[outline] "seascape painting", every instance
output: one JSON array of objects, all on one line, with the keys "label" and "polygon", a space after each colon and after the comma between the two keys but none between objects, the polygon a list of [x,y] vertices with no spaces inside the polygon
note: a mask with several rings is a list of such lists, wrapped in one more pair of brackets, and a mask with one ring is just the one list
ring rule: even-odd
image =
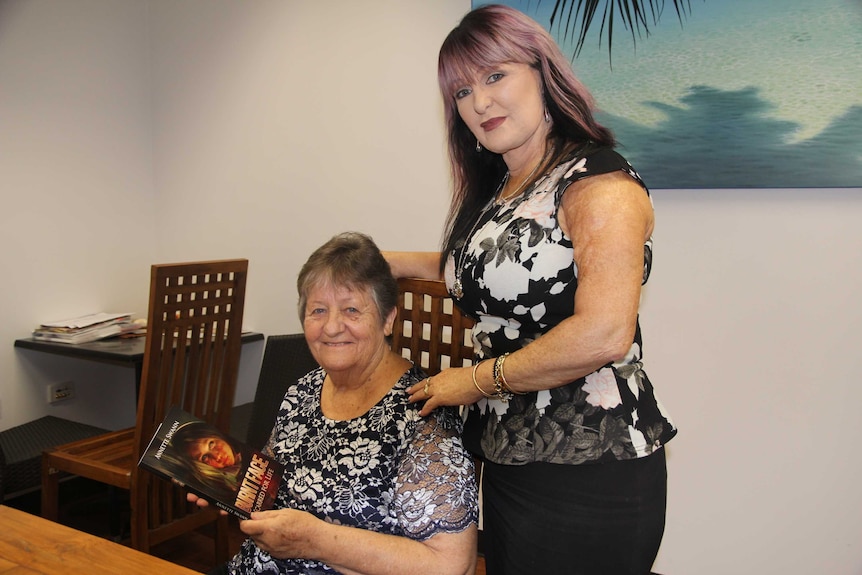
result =
[{"label": "seascape painting", "polygon": [[[501,2],[521,10],[547,28],[572,60],[574,71],[596,98],[600,120],[616,132],[620,152],[628,158],[651,188],[697,189],[710,188],[799,188],[862,187],[862,0],[658,0],[602,0],[578,50],[583,8],[590,0],[510,0]],[[645,6],[647,30],[627,27],[618,12],[622,4]],[[603,18],[608,5],[615,7],[612,37]],[[656,19],[649,10],[650,4],[663,8]],[[474,7],[490,2],[473,1]]]}]

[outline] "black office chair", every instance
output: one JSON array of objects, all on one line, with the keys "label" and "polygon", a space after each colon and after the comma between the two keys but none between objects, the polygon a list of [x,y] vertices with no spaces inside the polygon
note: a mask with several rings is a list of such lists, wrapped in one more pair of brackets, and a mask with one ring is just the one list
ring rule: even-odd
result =
[{"label": "black office chair", "polygon": [[318,364],[311,354],[303,333],[283,335],[274,335],[267,337],[258,383],[251,411],[246,437],[246,443],[255,448],[259,448],[266,444],[272,430],[277,413],[287,388],[296,382],[298,378],[317,368]]}]

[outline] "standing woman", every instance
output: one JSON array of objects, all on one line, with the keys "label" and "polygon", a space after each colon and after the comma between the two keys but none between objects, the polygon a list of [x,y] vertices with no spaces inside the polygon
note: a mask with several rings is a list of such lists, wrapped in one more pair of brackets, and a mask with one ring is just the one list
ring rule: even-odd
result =
[{"label": "standing woman", "polygon": [[439,53],[438,78],[444,102],[454,189],[441,252],[386,252],[395,276],[444,279],[458,306],[478,321],[472,331],[477,362],[473,368],[451,368],[410,388],[412,401],[424,401],[423,416],[442,405],[468,405],[463,441],[484,460],[483,507],[488,575],[535,573],[648,574],[663,538],[666,501],[666,466],[663,445],[677,433],[643,369],[638,314],[641,286],[649,277],[654,216],[647,189],[633,168],[614,149],[614,136],[593,117],[591,96],[575,77],[569,62],[543,27],[516,10],[492,4],[469,12],[446,39]]}]

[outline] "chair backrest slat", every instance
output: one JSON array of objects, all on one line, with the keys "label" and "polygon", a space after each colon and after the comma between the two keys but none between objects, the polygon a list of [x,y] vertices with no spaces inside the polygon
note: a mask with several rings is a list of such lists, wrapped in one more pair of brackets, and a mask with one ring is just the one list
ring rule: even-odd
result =
[{"label": "chair backrest slat", "polygon": [[402,278],[398,280],[399,290],[398,308],[393,334],[393,349],[424,369],[431,376],[448,367],[459,367],[472,365],[474,354],[470,334],[474,321],[459,310],[452,300],[443,281]]}]

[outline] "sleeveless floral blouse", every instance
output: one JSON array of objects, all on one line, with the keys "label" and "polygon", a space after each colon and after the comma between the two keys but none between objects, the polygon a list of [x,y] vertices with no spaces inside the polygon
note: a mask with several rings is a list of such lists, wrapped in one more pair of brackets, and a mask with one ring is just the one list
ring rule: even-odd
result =
[{"label": "sleeveless floral blouse", "polygon": [[[560,164],[522,195],[497,205],[493,200],[487,205],[469,238],[449,254],[444,273],[450,292],[454,283],[456,263],[463,261],[463,297],[456,301],[461,309],[478,321],[473,329],[473,347],[478,360],[513,352],[536,339],[573,314],[578,281],[577,269],[573,261],[573,243],[559,228],[558,211],[564,191],[573,182],[588,176],[622,170],[647,189],[627,160],[609,148],[601,148],[586,157],[577,156]],[[464,432],[464,442],[469,450],[497,464],[522,464],[533,462],[576,464],[645,457],[674,437],[676,429],[656,396],[642,365],[641,331],[638,324],[632,346],[623,359],[558,388],[518,395],[507,403],[494,399],[483,399],[467,408]],[[644,244],[644,284],[649,277],[652,254],[652,240]]]},{"label": "sleeveless floral blouse", "polygon": [[[405,373],[382,400],[364,415],[347,421],[330,420],[323,415],[320,406],[320,392],[326,373],[321,367],[309,373],[288,389],[278,413],[273,431],[265,450],[284,464],[285,468],[275,507],[304,510],[326,521],[424,541],[437,533],[459,533],[478,521],[478,498],[472,459],[460,440],[461,420],[453,408],[438,409],[425,418],[418,415],[419,406],[408,402],[407,388],[428,376],[414,366]],[[227,567],[231,574],[334,574],[338,571],[318,561],[299,559],[275,559],[247,539]]]}]

